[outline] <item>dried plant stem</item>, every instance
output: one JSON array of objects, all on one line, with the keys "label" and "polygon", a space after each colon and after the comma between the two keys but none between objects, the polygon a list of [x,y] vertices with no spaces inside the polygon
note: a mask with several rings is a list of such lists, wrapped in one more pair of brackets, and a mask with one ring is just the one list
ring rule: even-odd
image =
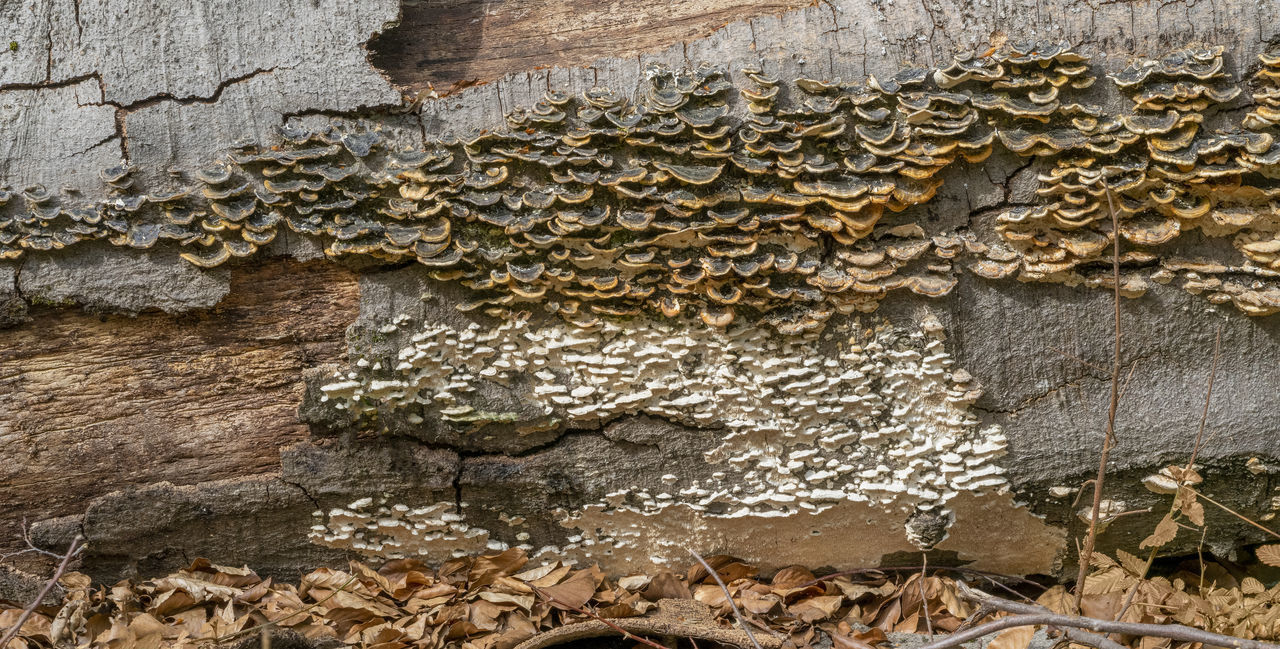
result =
[{"label": "dried plant stem", "polygon": [[1210,375],[1208,380],[1205,401],[1202,411],[1202,415],[1192,451],[1186,466],[1187,471],[1192,470],[1201,447],[1208,417],[1215,379],[1220,357],[1220,347],[1222,330],[1220,325],[1216,332],[1213,358]]},{"label": "dried plant stem", "polygon": [[735,603],[731,593],[720,577],[717,571],[713,568],[694,550],[687,548],[685,549],[706,569],[723,591],[727,601],[731,607],[739,626],[741,627],[756,649],[763,649],[755,637],[745,619]]},{"label": "dried plant stem", "polygon": [[[1037,582],[1017,576],[969,568],[953,566],[935,566],[930,568],[937,572],[951,572],[982,577],[1002,587],[995,579],[1005,579],[1037,587],[1043,590],[1048,590],[1045,586]],[[836,572],[822,576],[798,586],[798,588],[803,588],[841,577],[862,575],[880,572],[912,572],[924,570],[926,566],[887,566],[889,567],[867,568]]]},{"label": "dried plant stem", "polygon": [[37,553],[55,559],[61,559],[63,555],[40,548],[33,543],[31,539],[27,520],[24,515],[21,527],[21,537],[26,546],[24,549],[10,553],[0,555],[0,560],[6,560],[13,557],[28,553]]},{"label": "dried plant stem", "polygon": [[1196,496],[1220,508],[1256,528],[1267,533],[1271,536],[1280,539],[1280,534],[1256,522],[1244,515],[1211,498],[1197,490],[1195,492]]},{"label": "dried plant stem", "polygon": [[587,616],[599,622],[618,632],[626,639],[635,641],[655,649],[671,649],[662,645],[643,637],[635,635],[616,624],[592,612],[565,602],[548,594],[540,588],[530,585],[536,594],[550,602],[563,606],[573,611]]},{"label": "dried plant stem", "polygon": [[[1012,628],[1044,625],[1070,627],[1075,630],[1090,628],[1098,630],[1094,625],[1107,624],[1099,620],[1048,613],[1033,613],[1008,616],[975,626],[967,630],[951,634],[942,639],[922,645],[916,649],[946,649],[959,646],[963,644],[997,632]],[[1077,635],[1067,634],[1074,641],[1101,649],[1124,649],[1122,645],[1099,635],[1085,632]]]},{"label": "dried plant stem", "polygon": [[7,647],[12,639],[20,632],[21,628],[52,590],[64,573],[72,558],[83,549],[83,537],[78,535],[72,541],[66,552],[61,558],[61,562],[53,574],[33,600],[24,610],[15,623],[0,639],[0,647]]},{"label": "dried plant stem", "polygon": [[1015,614],[970,628],[962,633],[955,633],[940,641],[923,645],[917,649],[941,649],[955,646],[997,631],[1020,626],[1045,625],[1064,629],[1072,640],[1103,649],[1115,649],[1119,644],[1103,636],[1093,636],[1091,640],[1082,640],[1072,636],[1070,630],[1085,630],[1100,634],[1118,634],[1169,639],[1231,649],[1280,649],[1280,644],[1223,635],[1177,624],[1128,623],[1053,613],[1042,607],[1008,601],[960,584],[960,597],[984,604],[994,609]]},{"label": "dried plant stem", "polygon": [[1095,480],[1089,527],[1083,548],[1078,559],[1079,566],[1075,590],[1075,610],[1079,611],[1084,592],[1084,585],[1097,537],[1105,475],[1110,453],[1115,443],[1115,423],[1119,400],[1119,391],[1121,364],[1121,341],[1122,335],[1120,315],[1120,253],[1118,217],[1110,190],[1106,187],[1103,181],[1113,227],[1113,256],[1112,263],[1113,277],[1114,351],[1111,372],[1111,385],[1106,432],[1103,441],[1098,470]]},{"label": "dried plant stem", "polygon": [[927,567],[927,552],[922,552],[922,565],[920,575],[920,579],[918,583],[922,609],[926,623],[926,626],[930,640],[934,640],[934,632],[930,614],[928,608],[928,601],[926,595],[924,583],[926,577]]},{"label": "dried plant stem", "polygon": [[[1217,368],[1220,358],[1221,325],[1216,331],[1214,350],[1209,378],[1207,384],[1206,395],[1202,411],[1202,415],[1192,451],[1184,471],[1193,471],[1195,461],[1201,446],[1209,412]],[[1145,563],[1143,571],[1138,580],[1128,589],[1123,605],[1120,610],[1113,619],[1120,620],[1130,608],[1136,595],[1136,591],[1149,572],[1159,551],[1159,546],[1152,548]],[[1175,497],[1170,504],[1169,516],[1172,517],[1177,512],[1177,501]]]}]

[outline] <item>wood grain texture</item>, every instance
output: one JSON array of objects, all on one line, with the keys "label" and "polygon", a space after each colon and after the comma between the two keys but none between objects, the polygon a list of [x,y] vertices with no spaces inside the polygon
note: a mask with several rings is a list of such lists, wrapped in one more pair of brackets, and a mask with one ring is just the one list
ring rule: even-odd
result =
[{"label": "wood grain texture", "polygon": [[776,14],[815,4],[814,0],[506,0],[405,0],[400,24],[370,41],[371,63],[385,71],[394,83],[418,90],[434,87],[440,94],[472,84],[492,82],[507,74],[554,66],[581,67],[603,57],[628,58],[642,52],[660,50],[679,42],[704,37],[728,23],[764,15]]},{"label": "wood grain texture", "polygon": [[149,312],[136,317],[96,316],[70,309],[37,308],[31,321],[16,329],[0,331],[0,413],[0,521],[0,553],[18,543],[17,528],[24,516],[32,520],[82,513],[89,499],[123,487],[167,481],[179,485],[279,471],[279,447],[306,438],[307,428],[296,418],[304,369],[338,360],[345,352],[344,330],[357,314],[358,288],[354,274],[326,261],[302,263],[277,259],[256,267],[234,271],[231,294],[213,309],[178,315]]}]

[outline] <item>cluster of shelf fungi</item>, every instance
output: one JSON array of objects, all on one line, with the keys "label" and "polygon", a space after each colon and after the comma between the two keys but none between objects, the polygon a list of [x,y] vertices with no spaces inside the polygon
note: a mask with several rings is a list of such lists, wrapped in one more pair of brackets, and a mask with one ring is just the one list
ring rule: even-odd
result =
[{"label": "cluster of shelf fungi", "polygon": [[[690,316],[720,328],[742,317],[790,334],[814,329],[835,313],[872,310],[892,290],[939,297],[951,291],[962,269],[986,278],[1111,286],[1112,210],[1121,236],[1122,291],[1132,296],[1178,278],[1187,289],[1257,316],[1280,312],[1280,140],[1280,49],[1270,49],[1250,83],[1254,106],[1237,126],[1210,129],[1204,123],[1219,108],[1243,104],[1242,85],[1224,70],[1221,47],[1189,47],[1156,60],[1140,60],[1108,78],[1132,103],[1112,113],[1086,102],[1097,80],[1087,58],[1066,45],[1010,45],[984,56],[959,56],[941,70],[912,69],[855,83],[806,79],[785,83],[757,68],[743,69],[738,88],[724,69],[705,65],[681,72],[655,68],[633,96],[598,87],[575,96],[550,91],[541,102],[508,115],[508,129],[401,149],[371,123],[349,122],[318,133],[285,128],[277,145],[243,147],[185,179],[185,190],[145,192],[126,166],[103,171],[110,196],[95,203],[37,186],[0,192],[0,260],[99,239],[120,247],[178,246],[188,262],[207,268],[252,255],[286,229],[317,240],[331,257],[364,256],[392,262],[418,260],[436,277],[472,288],[474,299],[458,307],[507,316],[525,310],[545,310],[586,328],[606,317],[639,315]],[[930,201],[941,186],[940,172],[953,165],[978,165],[998,147],[1041,161],[1037,204],[1010,208],[996,218],[994,231],[929,232],[907,215],[887,216]],[[1187,254],[1176,240],[1187,231],[1229,240],[1240,255],[1227,261]]]}]

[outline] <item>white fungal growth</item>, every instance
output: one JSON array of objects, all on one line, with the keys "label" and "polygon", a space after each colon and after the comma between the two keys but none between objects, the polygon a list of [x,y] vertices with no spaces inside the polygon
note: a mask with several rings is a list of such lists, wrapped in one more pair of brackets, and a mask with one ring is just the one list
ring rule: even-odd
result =
[{"label": "white fungal growth", "polygon": [[[654,495],[639,488],[612,495],[599,505],[601,509],[652,513],[678,505],[709,516],[784,516],[820,512],[842,502],[862,502],[885,511],[943,510],[958,493],[1000,490],[1007,483],[994,459],[1003,454],[1007,440],[997,426],[982,429],[969,407],[981,392],[967,373],[955,370],[936,319],[911,332],[884,324],[866,328],[855,322],[788,338],[746,325],[720,330],[697,323],[634,320],[583,330],[556,323],[536,326],[525,320],[511,320],[491,329],[430,326],[412,337],[411,343],[399,352],[395,370],[339,375],[322,390],[337,406],[362,414],[378,408],[401,409],[430,418],[465,419],[486,408],[477,386],[487,380],[517,391],[548,418],[590,424],[641,412],[697,428],[713,428],[720,441],[704,458],[710,465],[704,475],[662,475],[665,490]],[[395,552],[413,549],[388,543]]]},{"label": "white fungal growth", "polygon": [[487,531],[468,526],[457,512],[455,503],[443,502],[414,509],[402,504],[370,511],[374,498],[364,498],[350,504],[349,509],[337,508],[330,510],[326,516],[320,512],[323,523],[312,526],[309,536],[312,541],[325,546],[356,551],[363,554],[393,559],[415,556],[429,556],[435,559],[484,551],[492,545]]}]

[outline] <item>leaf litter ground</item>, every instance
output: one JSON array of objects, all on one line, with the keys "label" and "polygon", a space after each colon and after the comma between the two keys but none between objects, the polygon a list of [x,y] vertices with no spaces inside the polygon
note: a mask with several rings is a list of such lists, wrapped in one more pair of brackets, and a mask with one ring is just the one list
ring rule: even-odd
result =
[{"label": "leaf litter ground", "polygon": [[[750,644],[734,640],[738,625],[724,591],[700,563],[681,573],[664,569],[610,580],[599,568],[552,564],[532,567],[520,549],[495,554],[454,559],[433,570],[416,559],[390,561],[378,569],[353,561],[347,570],[318,568],[294,584],[261,578],[250,569],[221,566],[200,558],[185,569],[161,578],[95,586],[84,573],[65,573],[60,582],[66,594],[60,606],[38,608],[5,649],[57,647],[168,647],[259,646],[265,630],[279,638],[297,634],[321,646],[351,646],[375,649],[536,649],[573,640],[575,630],[596,627],[596,636],[613,634],[618,640],[592,646],[642,647],[636,636],[698,649],[735,644],[750,649]],[[867,570],[818,576],[804,567],[788,567],[764,579],[755,568],[727,556],[707,557],[762,644],[783,649],[873,649],[888,646],[888,632],[949,633],[981,621],[969,617],[988,613],[961,597],[957,577],[979,588],[1029,600],[1058,613],[1072,613],[1073,599],[1064,587],[943,568],[922,577],[920,571]],[[1134,622],[1181,624],[1244,638],[1271,640],[1280,637],[1280,584],[1269,587],[1230,564],[1204,561],[1161,577],[1139,578],[1146,572],[1143,560],[1121,551],[1113,558],[1095,553],[1080,612],[1094,618]],[[1198,644],[1156,638],[1117,636],[1117,640],[1134,649],[1199,649]],[[1006,630],[992,640],[991,649],[1024,649],[1032,640],[1031,628]],[[0,603],[0,631],[13,626],[23,610]],[[669,611],[683,611],[674,624]],[[1123,606],[1132,589],[1132,605]],[[663,608],[674,601],[685,607]]]}]

